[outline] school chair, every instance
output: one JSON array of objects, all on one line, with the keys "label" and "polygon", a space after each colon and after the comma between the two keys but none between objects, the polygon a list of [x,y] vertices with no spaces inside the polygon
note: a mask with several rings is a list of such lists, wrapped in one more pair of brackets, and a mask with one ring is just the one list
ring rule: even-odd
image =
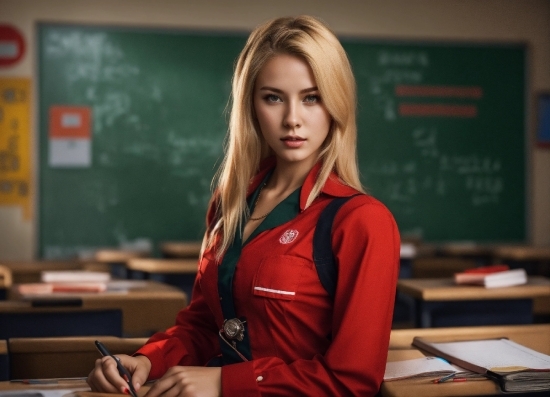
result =
[{"label": "school chair", "polygon": [[10,362],[9,373],[10,379],[32,379],[78,377],[86,377],[94,366],[95,360],[102,357],[94,345],[95,340],[101,341],[109,350],[113,354],[126,354],[131,355],[147,342],[147,338],[121,338],[109,336],[85,336],[81,337],[24,338],[12,338],[8,341]]}]

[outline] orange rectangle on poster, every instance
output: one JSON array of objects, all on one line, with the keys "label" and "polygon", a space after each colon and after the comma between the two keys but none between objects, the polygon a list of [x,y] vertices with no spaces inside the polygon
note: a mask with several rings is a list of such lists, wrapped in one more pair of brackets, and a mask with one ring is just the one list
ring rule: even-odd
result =
[{"label": "orange rectangle on poster", "polygon": [[90,139],[91,135],[91,111],[90,107],[84,106],[56,106],[50,106],[50,122],[49,135],[50,139],[54,138],[63,138],[67,139],[86,138]]}]

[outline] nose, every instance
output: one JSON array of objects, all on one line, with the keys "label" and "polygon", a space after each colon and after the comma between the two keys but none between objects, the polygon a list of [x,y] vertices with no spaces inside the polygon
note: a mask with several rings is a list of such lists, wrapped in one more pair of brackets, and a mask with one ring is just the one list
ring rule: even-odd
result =
[{"label": "nose", "polygon": [[298,128],[302,125],[302,122],[300,113],[299,104],[294,101],[289,101],[287,107],[286,106],[283,122],[284,127],[291,129]]}]

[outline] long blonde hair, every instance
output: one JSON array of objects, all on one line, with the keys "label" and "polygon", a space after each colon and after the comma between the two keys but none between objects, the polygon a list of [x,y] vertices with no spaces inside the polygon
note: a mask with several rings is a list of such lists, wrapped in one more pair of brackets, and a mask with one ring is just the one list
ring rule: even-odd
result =
[{"label": "long blonde hair", "polygon": [[251,33],[237,61],[232,82],[231,114],[225,144],[225,156],[213,182],[215,193],[212,198],[215,212],[213,222],[209,223],[203,242],[203,252],[208,247],[215,246],[218,259],[233,241],[249,211],[246,202],[246,193],[251,179],[258,171],[261,160],[270,155],[271,151],[261,134],[253,109],[253,92],[256,79],[264,64],[275,55],[286,54],[297,56],[306,61],[311,68],[322,100],[332,119],[331,130],[319,156],[322,161],[322,166],[306,204],[307,208],[319,194],[331,172],[335,171],[343,183],[363,192],[359,177],[356,154],[356,95],[355,80],[346,54],[339,41],[329,28],[316,18],[309,16],[301,16],[294,18],[289,17],[273,19],[259,26]]}]

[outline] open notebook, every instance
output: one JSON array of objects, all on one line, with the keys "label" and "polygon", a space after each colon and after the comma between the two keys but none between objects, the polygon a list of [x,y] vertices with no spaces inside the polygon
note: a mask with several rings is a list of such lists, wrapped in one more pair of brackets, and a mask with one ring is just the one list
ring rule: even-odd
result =
[{"label": "open notebook", "polygon": [[413,341],[413,345],[423,350],[442,358],[471,371],[488,376],[498,382],[502,390],[506,392],[537,391],[550,390],[550,356],[536,351],[504,338],[466,341],[446,342],[431,342],[425,338],[415,337]]},{"label": "open notebook", "polygon": [[476,378],[485,379],[483,375],[470,371],[450,363],[443,359],[431,356],[398,361],[387,362],[384,377],[384,381],[391,381],[412,378],[439,378],[448,375],[453,374],[458,378]]}]

